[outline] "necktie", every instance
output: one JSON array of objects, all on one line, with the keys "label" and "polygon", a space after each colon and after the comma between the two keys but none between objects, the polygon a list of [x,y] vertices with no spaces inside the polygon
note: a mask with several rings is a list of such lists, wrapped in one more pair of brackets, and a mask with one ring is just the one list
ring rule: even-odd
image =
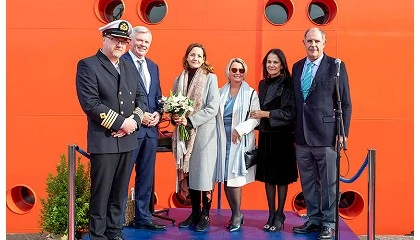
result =
[{"label": "necktie", "polygon": [[307,95],[308,95],[311,84],[312,75],[312,71],[315,64],[311,62],[307,64],[305,72],[302,80],[301,87],[304,99],[306,99]]},{"label": "necktie", "polygon": [[145,76],[143,68],[143,64],[144,60],[142,59],[136,61],[140,64],[139,65],[138,70],[142,79],[147,92],[149,91],[149,88],[148,83]]}]

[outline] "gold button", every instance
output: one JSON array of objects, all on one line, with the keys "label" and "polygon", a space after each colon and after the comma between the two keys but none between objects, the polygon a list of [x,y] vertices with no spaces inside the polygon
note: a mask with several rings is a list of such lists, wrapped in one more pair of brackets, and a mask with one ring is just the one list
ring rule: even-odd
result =
[{"label": "gold button", "polygon": [[132,104],[134,104],[134,101],[132,101]]},{"label": "gold button", "polygon": [[123,110],[122,112],[121,110],[121,114],[124,114]]}]

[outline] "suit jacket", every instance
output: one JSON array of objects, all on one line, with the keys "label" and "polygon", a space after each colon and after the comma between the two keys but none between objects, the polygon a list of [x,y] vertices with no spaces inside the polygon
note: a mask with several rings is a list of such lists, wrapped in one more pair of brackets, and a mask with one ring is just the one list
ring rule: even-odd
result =
[{"label": "suit jacket", "polygon": [[126,118],[133,116],[134,120],[140,125],[143,112],[146,108],[143,102],[144,95],[137,80],[137,70],[125,61],[119,61],[120,74],[115,68],[108,58],[99,50],[96,55],[80,60],[77,65],[76,84],[77,95],[81,106],[87,116],[88,124],[87,136],[88,142],[88,146],[87,151],[91,153],[119,153],[131,151],[137,147],[137,140],[134,134],[129,135],[119,138],[114,138],[111,133],[119,130]]},{"label": "suit jacket", "polygon": [[[158,65],[151,60],[146,58],[147,67],[151,76],[151,82],[150,84],[149,93],[147,93],[143,80],[141,77],[139,72],[137,70],[137,78],[140,84],[142,91],[146,97],[144,99],[144,103],[146,106],[146,112],[152,113],[156,111],[162,114],[162,108],[158,101],[162,98],[162,94],[160,84],[159,72]],[[142,138],[146,136],[153,138],[158,138],[158,131],[157,126],[152,127],[148,127],[144,125],[140,125],[139,130],[137,134],[137,138]],[[120,58],[127,61],[137,69],[137,65],[134,62],[128,51]]]},{"label": "suit jacket", "polygon": [[[310,88],[306,100],[303,99],[303,95],[301,89],[301,77],[306,58],[301,59],[293,65],[292,72],[295,94],[297,114],[296,123],[296,143],[299,145],[304,145],[324,147],[335,145],[335,138],[337,134],[336,120],[337,98],[334,78],[337,71],[335,63],[335,59],[324,54]],[[339,87],[342,106],[343,118],[345,135],[348,136],[352,108],[349,87],[348,78],[344,61],[341,64],[339,79]]]}]

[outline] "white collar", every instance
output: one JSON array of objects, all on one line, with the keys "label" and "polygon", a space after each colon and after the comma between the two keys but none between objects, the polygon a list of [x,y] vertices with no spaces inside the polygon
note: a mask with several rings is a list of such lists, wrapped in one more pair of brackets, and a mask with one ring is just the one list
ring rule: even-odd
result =
[{"label": "white collar", "polygon": [[129,53],[135,63],[139,61],[137,60],[144,60],[145,63],[146,61],[145,57],[141,58],[137,57],[134,53],[133,54],[131,50],[129,50]]}]

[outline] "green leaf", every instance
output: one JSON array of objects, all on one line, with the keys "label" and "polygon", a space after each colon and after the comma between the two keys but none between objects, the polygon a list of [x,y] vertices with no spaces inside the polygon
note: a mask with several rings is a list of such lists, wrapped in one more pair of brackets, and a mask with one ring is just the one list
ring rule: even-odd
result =
[{"label": "green leaf", "polygon": [[[41,198],[40,201],[42,205],[40,216],[40,224],[42,231],[54,234],[66,234],[68,230],[68,165],[65,154],[63,154],[56,168],[56,176],[49,172],[46,182],[47,187],[46,190],[47,196],[45,199]],[[81,162],[81,157],[79,157],[76,162],[75,177],[75,229],[79,231],[88,229],[89,219],[90,182],[90,168],[89,164],[86,165]]]}]

